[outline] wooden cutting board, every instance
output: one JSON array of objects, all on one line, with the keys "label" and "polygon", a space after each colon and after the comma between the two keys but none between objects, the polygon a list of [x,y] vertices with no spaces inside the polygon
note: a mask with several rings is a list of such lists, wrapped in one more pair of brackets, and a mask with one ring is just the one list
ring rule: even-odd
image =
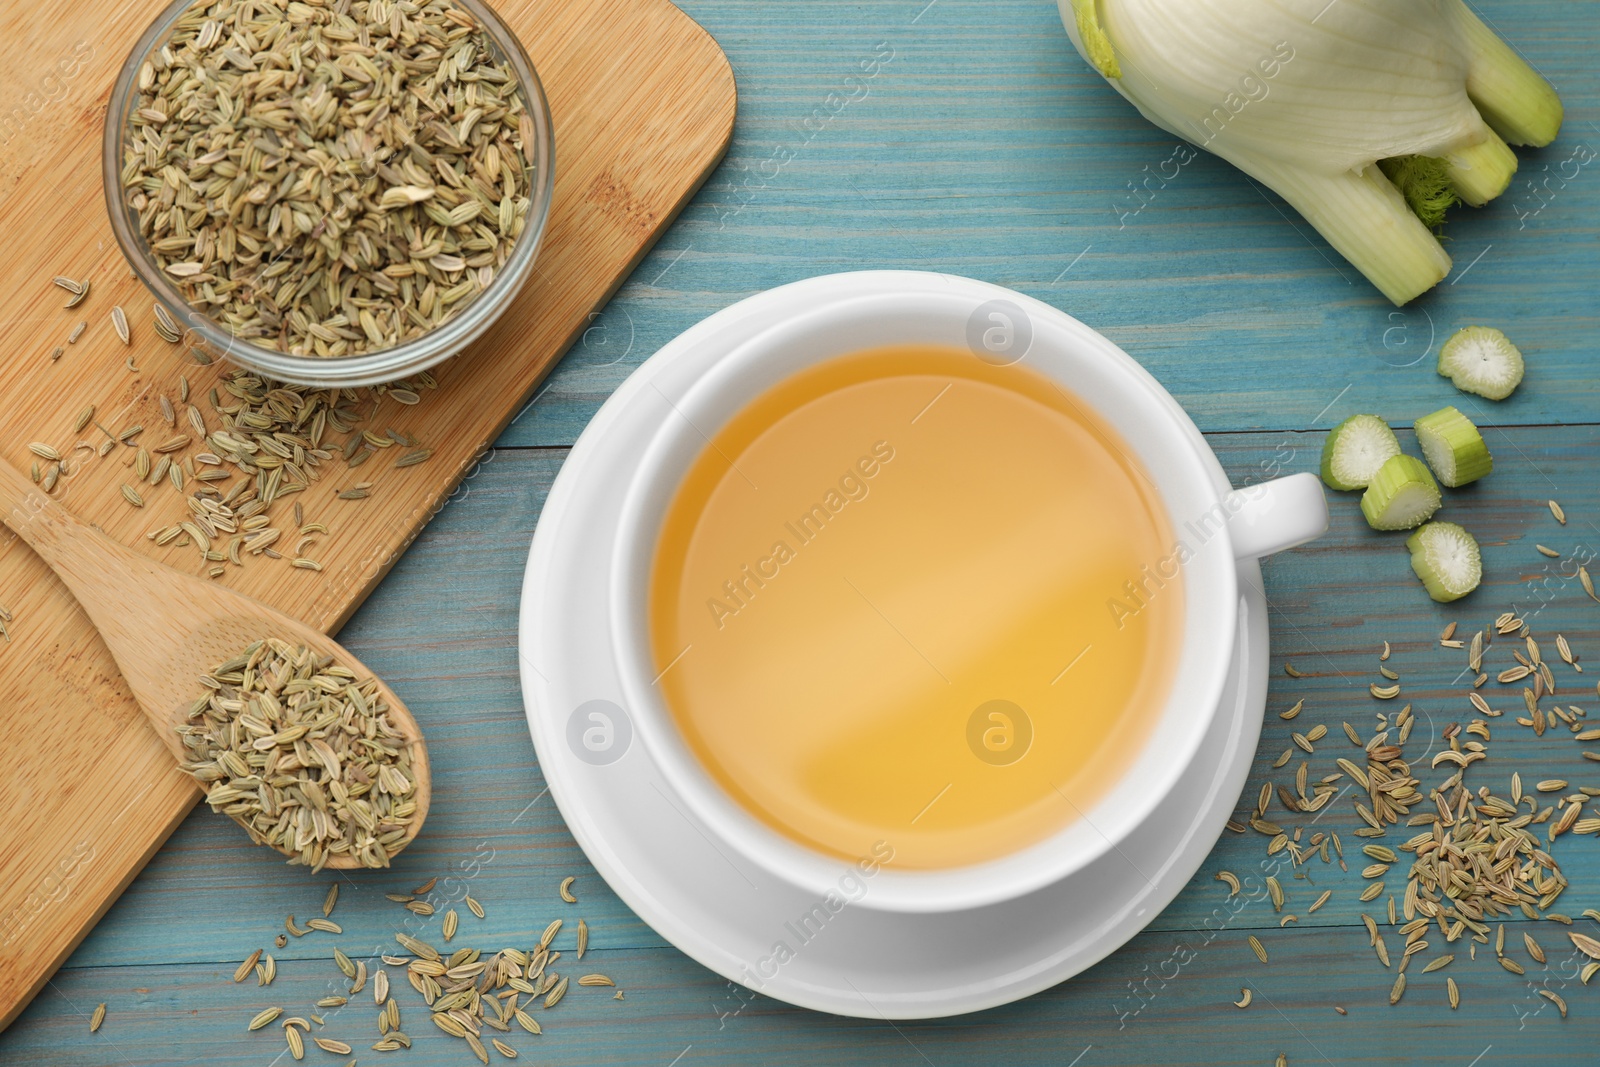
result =
[{"label": "wooden cutting board", "polygon": [[[332,632],[360,603],[718,162],[731,135],[736,95],[731,69],[712,37],[665,0],[497,0],[497,9],[521,37],[542,78],[555,119],[556,183],[550,222],[533,278],[500,322],[468,351],[435,371],[440,386],[414,407],[381,400],[375,427],[417,437],[434,455],[422,464],[394,469],[395,447],[350,472],[338,461],[299,498],[307,522],[323,522],[332,534],[312,551],[324,571],[292,569],[288,560],[250,559],[218,579]],[[179,348],[162,342],[151,325],[151,298],[132,277],[109,231],[100,180],[102,119],[124,51],[164,6],[163,0],[109,0],[50,9],[5,4],[0,17],[0,146],[0,456],[27,471],[30,442],[47,442],[68,454],[77,442],[106,440],[93,424],[74,433],[75,417],[87,405],[113,434],[140,423],[151,446],[174,436],[158,406],[164,393],[176,404],[180,374],[189,377],[196,403],[217,428],[207,397],[223,368],[196,366]],[[198,799],[125,691],[113,661],[67,590],[9,530],[0,530],[0,605],[12,612],[9,643],[0,642],[0,1028],[12,1021]],[[146,507],[134,508],[120,494],[136,452],[120,445],[103,459],[82,451],[55,495],[75,513],[169,564],[197,573],[207,566],[194,546],[157,548],[146,533],[185,517],[184,495],[169,485],[144,489]],[[93,279],[90,297],[71,312],[50,279],[57,274]],[[114,305],[124,306],[133,325],[133,345],[123,347],[109,320]],[[336,495],[359,480],[373,482],[370,499],[341,501]],[[49,357],[81,320],[88,328],[57,362]]]}]

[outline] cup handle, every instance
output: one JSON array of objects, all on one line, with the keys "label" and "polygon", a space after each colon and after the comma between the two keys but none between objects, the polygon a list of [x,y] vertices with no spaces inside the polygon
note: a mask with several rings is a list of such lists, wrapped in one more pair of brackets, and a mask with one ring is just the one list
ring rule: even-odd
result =
[{"label": "cup handle", "polygon": [[1320,478],[1310,473],[1301,473],[1233,491],[1224,498],[1224,507],[1229,516],[1228,527],[1236,558],[1241,560],[1265,557],[1314,540],[1327,531],[1329,519],[1326,498]]}]

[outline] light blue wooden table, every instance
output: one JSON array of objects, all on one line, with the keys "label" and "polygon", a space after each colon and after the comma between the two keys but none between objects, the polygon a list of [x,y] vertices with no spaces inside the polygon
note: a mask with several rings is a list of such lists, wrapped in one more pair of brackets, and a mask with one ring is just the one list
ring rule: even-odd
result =
[{"label": "light blue wooden table", "polygon": [[[1226,835],[1187,891],[1144,933],[1088,973],[1025,1002],[971,1017],[900,1025],[813,1015],[734,988],[672,949],[620,904],[584,861],[547,794],[523,719],[514,644],[521,573],[541,504],[569,446],[606,396],[658,346],[705,315],[755,291],[815,274],[868,267],[936,269],[984,278],[1042,298],[1107,333],[1163,381],[1207,433],[1236,482],[1315,467],[1323,429],[1355,411],[1377,412],[1398,425],[1452,402],[1483,423],[1498,469],[1483,485],[1451,496],[1450,515],[1476,531],[1486,547],[1486,586],[1453,609],[1430,604],[1411,575],[1400,539],[1367,530],[1351,498],[1337,499],[1329,537],[1266,564],[1274,647],[1273,689],[1249,798],[1297,729],[1327,724],[1313,773],[1347,750],[1340,722],[1371,732],[1378,650],[1387,639],[1419,718],[1417,741],[1471,715],[1458,680],[1461,655],[1436,646],[1443,625],[1480,626],[1503,610],[1525,611],[1547,650],[1563,632],[1580,654],[1600,664],[1600,607],[1582,595],[1572,561],[1600,554],[1600,374],[1596,374],[1600,169],[1555,177],[1579,146],[1600,147],[1600,96],[1594,71],[1600,9],[1592,0],[1478,0],[1477,6],[1559,87],[1569,112],[1557,144],[1523,156],[1523,174],[1506,198],[1449,225],[1457,271],[1433,296],[1395,312],[1270,193],[1203,155],[1141,202],[1130,191],[1171,156],[1176,142],[1143,121],[1070,51],[1050,0],[686,0],[731,56],[741,89],[740,117],[728,160],[343,633],[351,648],[402,692],[428,729],[438,799],[426,833],[387,876],[342,878],[341,936],[309,935],[276,952],[280,976],[269,990],[228,982],[239,959],[280,932],[284,914],[317,915],[330,878],[283,867],[210,813],[193,814],[0,1042],[0,1063],[22,1065],[287,1064],[277,1025],[247,1036],[244,1022],[269,1003],[303,1015],[338,983],[332,948],[365,956],[388,944],[404,913],[381,895],[441,876],[437,896],[471,892],[488,910],[483,922],[466,915],[455,944],[527,946],[552,917],[591,923],[594,967],[617,977],[627,996],[573,995],[546,1016],[545,1035],[510,1039],[529,1062],[564,1064],[1148,1065],[1305,1064],[1563,1065],[1594,1062],[1600,1045],[1600,984],[1580,986],[1563,925],[1509,922],[1508,952],[1528,970],[1518,979],[1485,953],[1425,976],[1418,965],[1398,1007],[1360,921],[1362,880],[1348,801],[1320,821],[1347,841],[1348,874],[1313,861],[1307,880],[1288,880],[1290,928],[1259,893],[1264,837]],[[1429,366],[1438,341],[1470,321],[1502,326],[1525,348],[1530,375],[1514,399],[1492,407],[1456,393]],[[1495,720],[1491,759],[1472,773],[1504,795],[1510,774],[1600,785],[1600,769],[1558,734],[1537,738],[1507,718]],[[361,1063],[470,1064],[466,1048],[430,1027],[402,981],[413,1050],[378,1054],[370,1005],[329,1014],[328,1034],[351,1041]],[[1600,839],[1561,837],[1552,850],[1573,884],[1560,905],[1572,917],[1600,905]],[[1254,874],[1257,892],[1233,907],[1213,871]],[[1563,700],[1594,709],[1596,669],[1577,686],[1562,672]],[[1521,946],[1526,929],[1549,951],[1542,967]],[[580,904],[562,905],[555,889],[573,874]],[[849,100],[836,114],[808,123],[833,93]],[[1444,975],[1461,984],[1460,1010],[1445,1005]],[[90,1036],[87,1013],[104,1000],[109,1018]],[[881,70],[865,83],[849,80],[874,55]],[[1271,953],[1263,966],[1245,942],[1253,931]],[[1275,714],[1304,698],[1307,708],[1292,725]],[[1567,508],[1565,528],[1545,508],[1552,497]],[[1249,1010],[1231,1007],[1242,986],[1254,990]],[[1571,1005],[1563,1021],[1541,986]],[[1314,915],[1305,910],[1324,888],[1334,894]],[[307,1062],[346,1062],[312,1048]]]}]

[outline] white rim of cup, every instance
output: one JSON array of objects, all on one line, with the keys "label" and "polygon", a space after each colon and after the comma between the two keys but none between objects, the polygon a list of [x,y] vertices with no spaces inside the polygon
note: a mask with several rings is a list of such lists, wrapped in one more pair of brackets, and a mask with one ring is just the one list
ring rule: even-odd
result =
[{"label": "white rim of cup", "polygon": [[[723,792],[680,736],[672,713],[655,688],[644,607],[660,518],[701,446],[680,457],[680,440],[711,438],[738,410],[800,368],[886,341],[806,356],[774,376],[769,353],[852,315],[871,315],[922,300],[933,315],[958,307],[963,318],[990,298],[1011,300],[1036,321],[1062,331],[1066,361],[1091,360],[1117,382],[1120,394],[1183,443],[1178,453],[1201,513],[1222,503],[1201,458],[1207,445],[1184,411],[1146,370],[1109,340],[1055,308],[999,286],[929,273],[927,287],[839,299],[784,320],[743,343],[675,401],[662,395],[674,409],[653,436],[623,497],[612,569],[613,650],[623,693],[637,730],[669,785],[705,827],[769,874],[822,895],[834,886],[849,861],[806,848],[761,820]],[[1222,585],[1199,633],[1214,637],[1215,653],[1175,675],[1160,722],[1167,723],[1178,703],[1204,711],[1178,720],[1187,727],[1178,739],[1162,734],[1161,778],[1141,783],[1141,795],[1117,813],[1117,824],[1105,832],[1088,816],[1101,811],[1117,786],[1051,836],[1011,855],[971,866],[934,871],[881,869],[861,906],[891,912],[959,911],[1015,899],[1069,876],[1117,848],[1133,829],[1156,812],[1180,779],[1217,712],[1237,623],[1237,577],[1229,531],[1223,526],[1201,548]],[[684,413],[721,393],[736,394],[714,425],[691,424]],[[1186,609],[1185,655],[1193,657],[1196,629],[1192,597]],[[1134,762],[1148,757],[1157,739],[1154,728]],[[1162,498],[1175,529],[1179,515],[1165,491]],[[765,368],[771,380],[750,384]],[[1033,367],[1065,387],[1060,377]]]}]

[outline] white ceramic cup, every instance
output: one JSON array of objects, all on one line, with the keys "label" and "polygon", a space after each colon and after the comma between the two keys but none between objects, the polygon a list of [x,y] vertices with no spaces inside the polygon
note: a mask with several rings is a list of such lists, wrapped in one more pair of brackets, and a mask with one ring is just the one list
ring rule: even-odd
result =
[{"label": "white ceramic cup", "polygon": [[[1212,724],[1234,652],[1239,594],[1236,561],[1266,556],[1316,538],[1327,528],[1327,508],[1319,479],[1304,473],[1219,495],[1214,484],[1209,446],[1179,405],[1142,367],[1107,339],[1053,307],[1000,287],[939,274],[908,275],[904,290],[837,300],[786,320],[745,343],[679,396],[662,395],[674,412],[651,442],[624,497],[611,593],[616,661],[634,726],[674,793],[724,849],[781,880],[826,895],[851,864],[806,848],[776,832],[732,800],[708,775],[682,738],[654,680],[659,669],[650,654],[647,603],[654,548],[668,505],[707,440],[756,397],[799,371],[822,361],[879,346],[924,343],[972,350],[974,359],[1021,364],[1061,384],[1118,430],[1156,484],[1176,535],[1189,551],[1182,567],[1186,618],[1179,665],[1151,738],[1116,785],[1064,829],[1033,846],[983,864],[938,871],[899,871],[883,866],[857,906],[899,912],[947,912],[978,908],[1053,884],[1125,842],[1134,828],[1157,814]],[[1154,874],[1167,857],[1124,855],[1137,870]]]}]

